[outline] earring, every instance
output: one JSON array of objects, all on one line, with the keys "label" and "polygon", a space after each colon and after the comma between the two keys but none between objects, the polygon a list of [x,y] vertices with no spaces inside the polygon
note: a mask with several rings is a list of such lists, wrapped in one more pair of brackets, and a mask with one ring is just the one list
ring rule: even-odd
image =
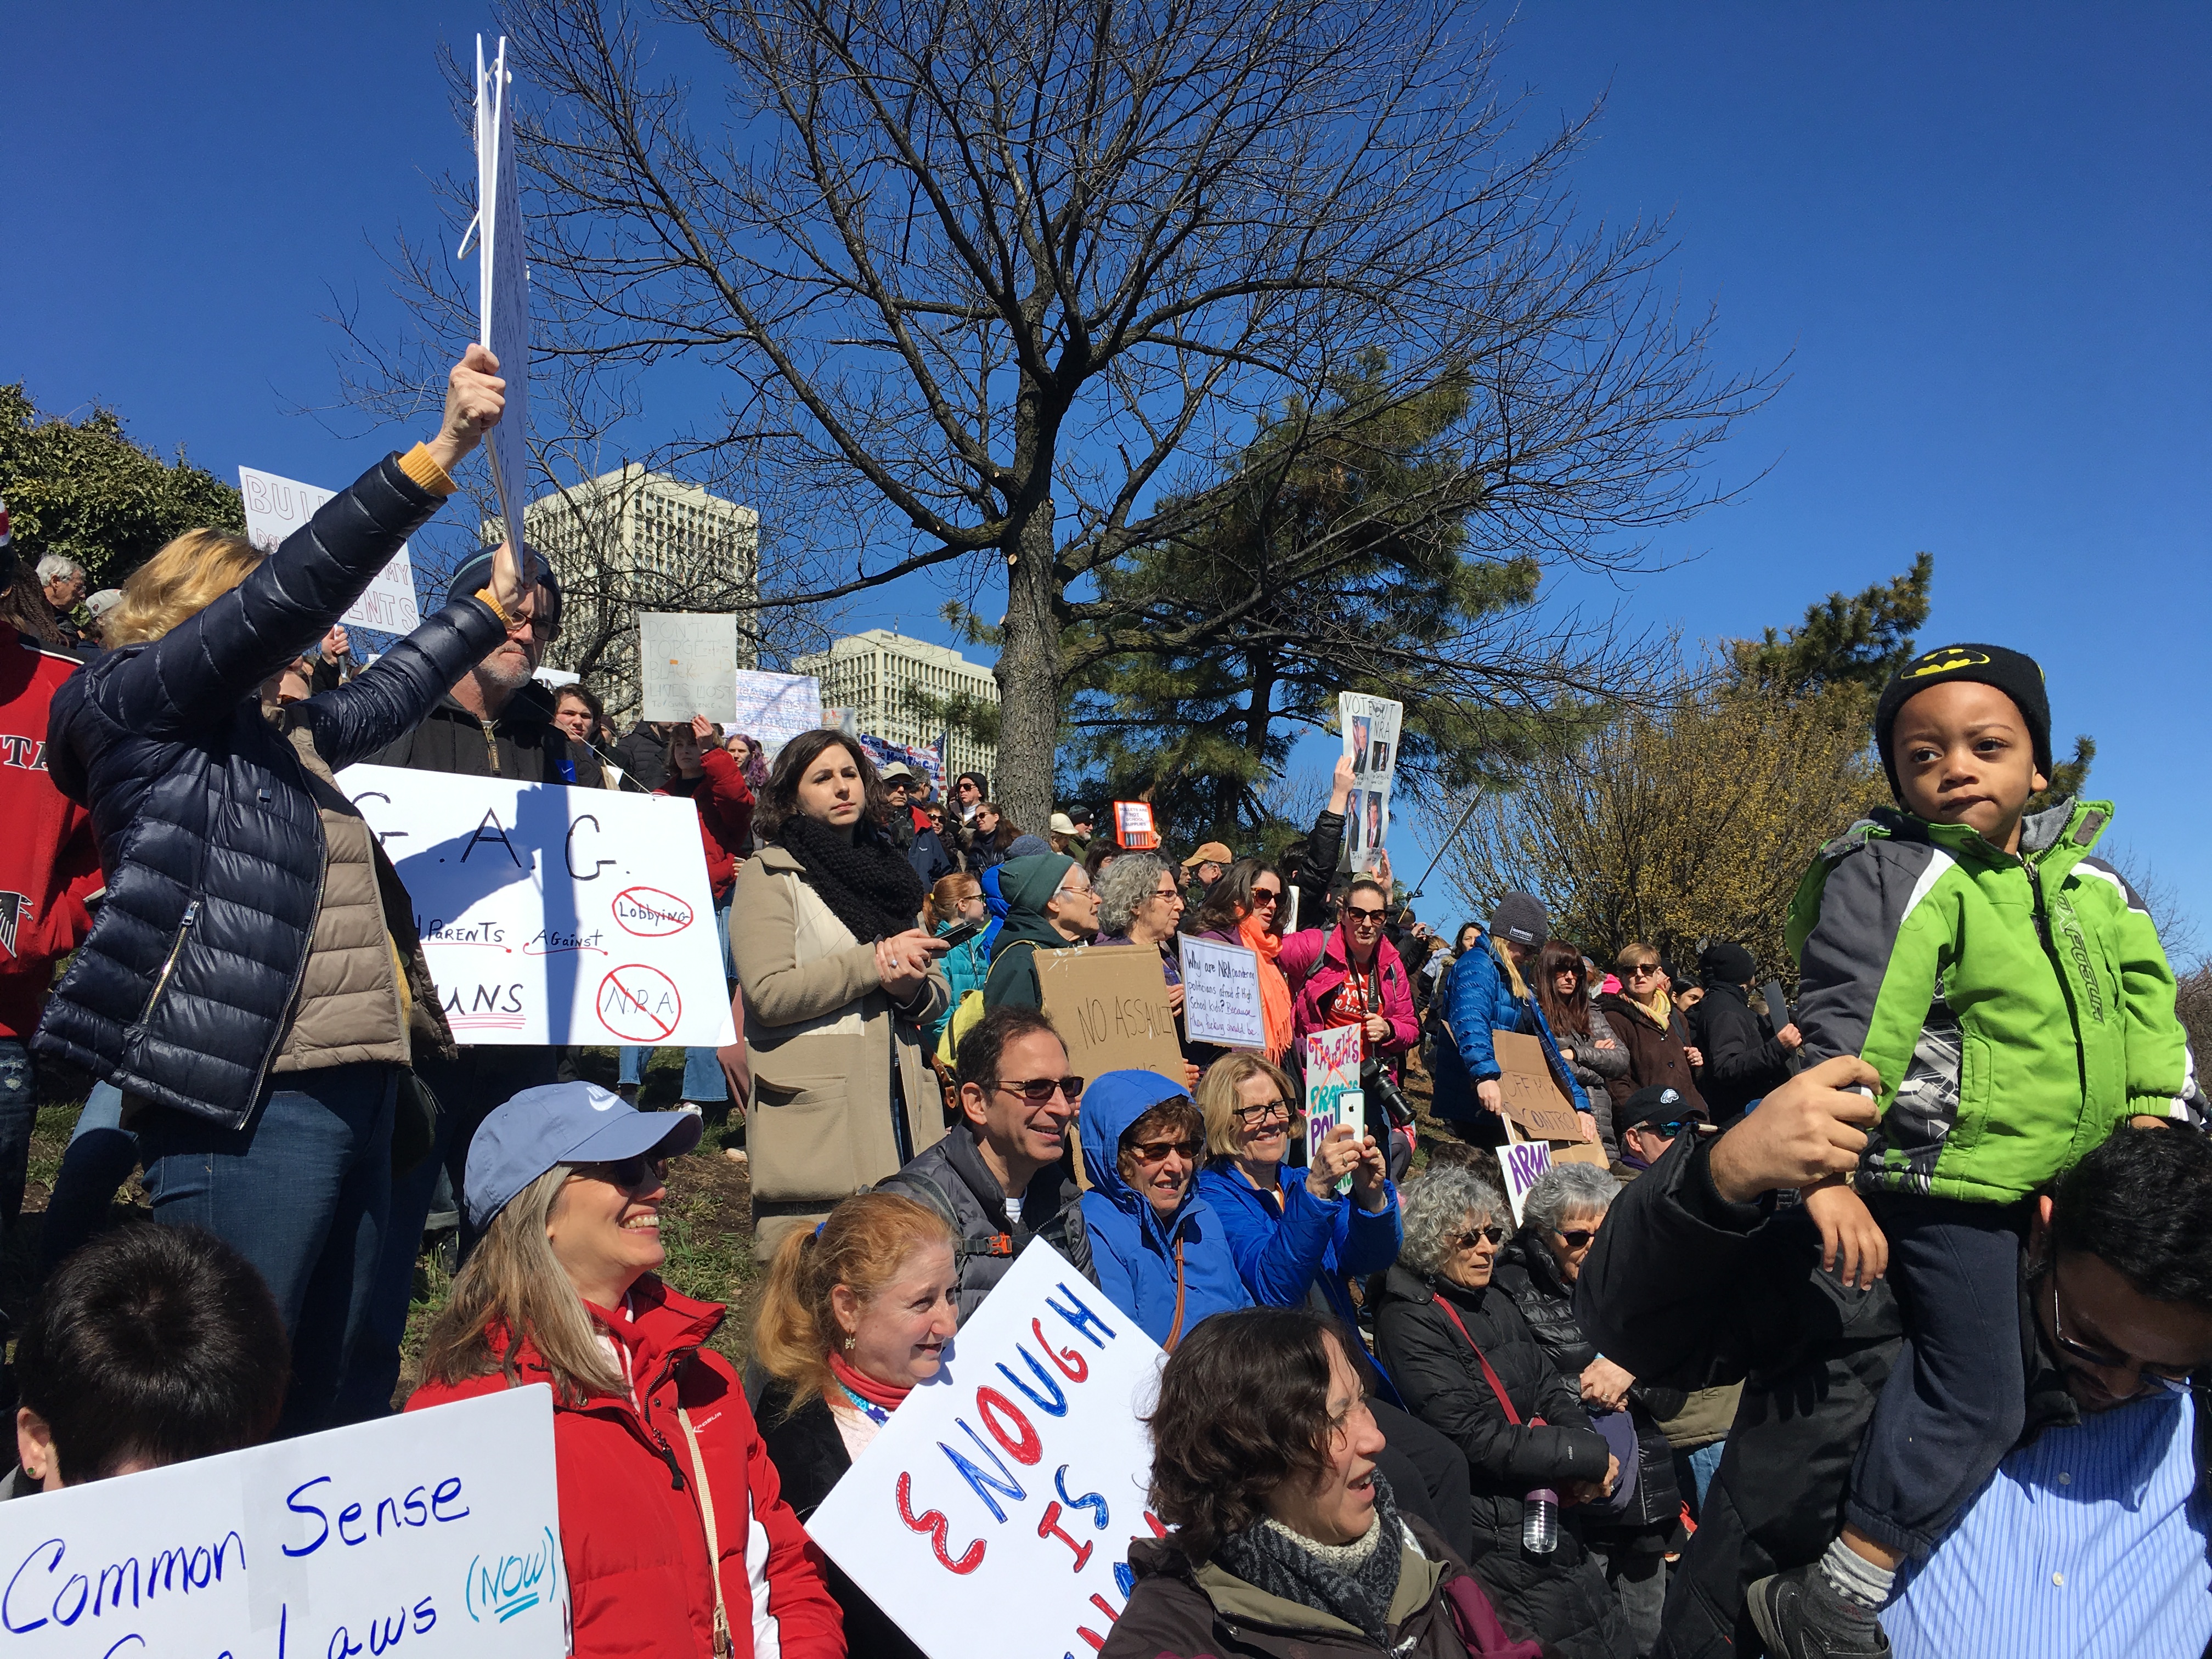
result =
[{"label": "earring", "polygon": [[856,1347],[856,1336],[851,1334],[847,1334],[843,1339],[842,1346],[844,1352],[849,1354]]}]

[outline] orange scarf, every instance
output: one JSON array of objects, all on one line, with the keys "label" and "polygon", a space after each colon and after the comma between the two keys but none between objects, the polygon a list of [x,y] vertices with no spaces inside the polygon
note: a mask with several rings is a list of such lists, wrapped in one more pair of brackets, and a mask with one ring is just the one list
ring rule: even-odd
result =
[{"label": "orange scarf", "polygon": [[1256,916],[1246,916],[1239,925],[1239,934],[1245,945],[1257,952],[1267,1056],[1279,1064],[1291,1050],[1293,1026],[1291,997],[1286,979],[1274,963],[1281,947],[1281,937],[1273,933]]}]

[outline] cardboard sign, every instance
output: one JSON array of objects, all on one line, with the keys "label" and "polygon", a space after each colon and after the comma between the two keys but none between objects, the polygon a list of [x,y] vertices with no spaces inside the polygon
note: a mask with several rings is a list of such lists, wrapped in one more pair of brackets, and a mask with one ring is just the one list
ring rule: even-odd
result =
[{"label": "cardboard sign", "polygon": [[737,617],[733,614],[638,612],[643,720],[688,724],[696,714],[722,721],[736,706]]},{"label": "cardboard sign", "polygon": [[1581,1115],[1553,1079],[1541,1042],[1537,1036],[1499,1030],[1492,1031],[1494,1053],[1501,1070],[1502,1113],[1533,1139],[1581,1140]]},{"label": "cardboard sign", "polygon": [[1147,1069],[1186,1087],[1182,1054],[1169,1001],[1164,969],[1157,952],[1146,948],[1037,950],[1035,956],[1042,1011],[1067,1048],[1071,1072],[1091,1079],[1118,1069]]},{"label": "cardboard sign", "polygon": [[819,680],[815,677],[735,669],[733,678],[734,697],[730,730],[748,734],[757,740],[766,758],[771,761],[786,743],[823,723]]},{"label": "cardboard sign", "polygon": [[456,1040],[473,1045],[604,1044],[718,1046],[735,1042],[727,982],[695,805],[687,799],[361,765],[340,772],[337,781],[369,823],[408,889],[431,972]]},{"label": "cardboard sign", "polygon": [[1390,795],[1397,761],[1403,703],[1392,700],[1350,692],[1339,694],[1339,714],[1344,754],[1352,761],[1355,783],[1347,807],[1340,867],[1364,874],[1372,870],[1387,838]]},{"label": "cardboard sign", "polygon": [[[239,470],[248,540],[265,552],[274,552],[288,537],[305,525],[337,492],[241,466]],[[338,619],[343,626],[404,635],[422,625],[408,547],[404,544],[356,601]]]},{"label": "cardboard sign", "polygon": [[505,385],[503,414],[484,444],[510,542],[522,539],[530,466],[527,446],[529,333],[528,285],[515,160],[513,115],[514,78],[505,62],[507,40],[501,37],[493,64],[486,70],[482,35],[477,36],[476,131],[477,175],[478,313],[480,341],[494,354]]},{"label": "cardboard sign", "polygon": [[70,1487],[0,1505],[0,1557],[10,1651],[22,1659],[122,1659],[161,1654],[303,1659],[403,1650],[427,1659],[559,1659],[569,1650],[569,1595],[559,1546],[550,1389],[541,1383],[349,1428]]},{"label": "cardboard sign", "polygon": [[1115,801],[1112,805],[1116,844],[1127,850],[1153,850],[1160,845],[1153,810],[1147,801]]},{"label": "cardboard sign", "polygon": [[1184,1029],[1188,1038],[1231,1048],[1265,1051],[1267,1045],[1257,952],[1250,949],[1182,934],[1179,939],[1181,969],[1185,992]]},{"label": "cardboard sign", "polygon": [[[931,1659],[968,1659],[983,1650],[1007,1659],[1051,1659],[1100,1650],[1126,1603],[1127,1542],[1164,1531],[1145,1508],[1152,1455],[1140,1418],[1152,1408],[1163,1353],[1149,1337],[1044,1243],[1032,1243],[957,1334],[936,1377],[915,1388],[808,1522],[811,1536]],[[1089,955],[1136,957],[1137,951],[1108,950]]]},{"label": "cardboard sign", "polygon": [[1522,1223],[1524,1201],[1528,1193],[1553,1164],[1553,1149],[1547,1141],[1517,1142],[1496,1149],[1516,1230]]}]

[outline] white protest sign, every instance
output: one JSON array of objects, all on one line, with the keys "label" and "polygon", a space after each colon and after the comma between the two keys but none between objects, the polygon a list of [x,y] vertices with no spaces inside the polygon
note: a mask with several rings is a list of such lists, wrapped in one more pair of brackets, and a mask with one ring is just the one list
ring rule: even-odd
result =
[{"label": "white protest sign", "polygon": [[[265,552],[274,552],[285,538],[305,525],[336,492],[240,465],[239,471],[248,540]],[[339,618],[340,624],[404,635],[422,625],[408,547],[404,544],[362,595]]]},{"label": "white protest sign", "polygon": [[1250,949],[1183,934],[1179,939],[1182,981],[1185,990],[1184,1018],[1187,1038],[1231,1048],[1265,1050],[1267,1046],[1257,953]]},{"label": "white protest sign", "polygon": [[481,34],[477,41],[476,126],[478,206],[474,232],[478,247],[478,338],[494,355],[505,385],[503,414],[485,444],[509,540],[520,540],[528,483],[527,416],[529,310],[526,258],[515,162],[513,113],[514,76],[505,64],[507,40],[500,38],[494,63],[487,70]]},{"label": "white protest sign", "polygon": [[931,1659],[971,1659],[985,1631],[994,1659],[1050,1659],[1099,1650],[1127,1600],[1127,1542],[1163,1530],[1145,1508],[1152,1453],[1139,1416],[1152,1408],[1163,1353],[1153,1341],[1047,1244],[1034,1241],[957,1334],[937,1377],[915,1388],[818,1509],[807,1528],[814,1540]]},{"label": "white protest sign", "polygon": [[476,1045],[604,1044],[719,1046],[735,1041],[725,968],[695,804],[687,799],[362,765],[339,773],[337,782],[370,824],[407,888],[428,963],[456,1040]]},{"label": "white protest sign", "polygon": [[688,723],[696,715],[724,721],[735,708],[737,618],[734,614],[637,612],[643,720]]},{"label": "white protest sign", "polygon": [[1372,870],[1387,836],[1391,787],[1397,760],[1403,704],[1395,701],[1349,692],[1339,694],[1339,708],[1344,754],[1352,759],[1355,774],[1353,793],[1346,807],[1340,867],[1364,873]]},{"label": "white protest sign", "polygon": [[1525,1196],[1540,1177],[1552,1167],[1552,1149],[1547,1141],[1516,1142],[1497,1149],[1516,1228],[1521,1224]]},{"label": "white protest sign", "polygon": [[758,741],[767,758],[772,760],[783,745],[803,732],[821,726],[823,717],[819,680],[815,677],[744,670],[733,670],[733,713],[730,729],[748,734]]},{"label": "white protest sign", "polygon": [[569,1596],[559,1544],[550,1389],[540,1383],[349,1428],[81,1485],[0,1505],[0,1611],[16,1659],[148,1659],[157,1655],[293,1659],[348,1659],[400,1648],[411,1659],[559,1659],[569,1650]]}]

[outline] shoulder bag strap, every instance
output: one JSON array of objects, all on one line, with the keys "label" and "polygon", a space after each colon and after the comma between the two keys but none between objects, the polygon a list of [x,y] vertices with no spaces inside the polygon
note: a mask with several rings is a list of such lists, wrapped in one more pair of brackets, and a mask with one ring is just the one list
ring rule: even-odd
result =
[{"label": "shoulder bag strap", "polygon": [[[1438,1293],[1431,1297],[1474,1352],[1485,1377],[1510,1423],[1517,1427],[1523,1425],[1507,1392],[1486,1357],[1471,1336],[1460,1316],[1446,1297]],[[1530,1425],[1544,1425],[1542,1418],[1531,1419]]]},{"label": "shoulder bag strap", "polygon": [[716,1659],[730,1659],[733,1646],[722,1585],[717,1526],[712,1493],[696,1433],[687,1410],[679,1405],[676,1413],[686,1443],[696,1486],[708,1546],[709,1573],[714,1593],[714,1650]]},{"label": "shoulder bag strap", "polygon": [[1175,1257],[1176,1280],[1176,1298],[1172,1326],[1163,1348],[1164,1352],[1171,1354],[1178,1345],[1185,1317],[1186,1286],[1184,1270],[1184,1242],[1179,1235],[1176,1243]]}]

